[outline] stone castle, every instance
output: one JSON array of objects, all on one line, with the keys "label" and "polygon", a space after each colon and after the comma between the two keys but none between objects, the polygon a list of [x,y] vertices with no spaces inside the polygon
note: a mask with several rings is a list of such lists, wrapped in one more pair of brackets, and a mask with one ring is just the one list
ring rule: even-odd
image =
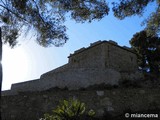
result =
[{"label": "stone castle", "polygon": [[[151,110],[152,110],[154,114],[156,110],[160,116],[160,100],[159,87],[146,87],[140,86],[140,81],[145,84],[143,80],[143,75],[138,71],[137,58],[136,54],[129,48],[120,46],[113,41],[97,41],[86,48],[82,48],[76,51],[68,57],[70,62],[58,68],[41,75],[40,79],[24,82],[20,83],[12,84],[11,90],[3,91],[2,96],[1,102],[2,120],[38,120],[43,117],[45,113],[51,113],[51,111],[55,109],[61,100],[68,100],[71,98],[77,99],[85,103],[89,109],[93,109],[95,112],[97,117],[100,118],[103,116],[106,118],[107,116],[111,115],[109,119],[119,118],[124,119],[125,113],[152,113]],[[125,81],[128,81],[132,83],[136,82],[137,84],[133,84],[128,87]],[[138,88],[134,86],[138,84]]]},{"label": "stone castle", "polygon": [[137,55],[129,48],[124,46],[124,47],[119,46],[116,42],[110,40],[108,41],[98,41],[94,43],[90,44],[91,45],[87,48],[82,48],[76,51],[68,57],[70,61],[66,64],[58,68],[41,75],[40,79],[25,82],[13,84],[12,83],[11,90],[5,91],[3,93],[4,95],[13,94],[17,94],[18,92],[25,91],[42,91],[53,88],[57,87],[60,88],[66,88],[70,90],[75,90],[83,88],[86,88],[90,86],[102,84],[111,85],[118,85],[120,81],[125,80],[136,80],[143,76],[141,76],[138,71],[137,59]]}]

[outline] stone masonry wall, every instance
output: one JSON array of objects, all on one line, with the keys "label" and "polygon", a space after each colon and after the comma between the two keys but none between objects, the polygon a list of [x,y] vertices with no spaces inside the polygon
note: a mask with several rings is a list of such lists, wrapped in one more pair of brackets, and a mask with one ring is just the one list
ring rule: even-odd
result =
[{"label": "stone masonry wall", "polygon": [[137,69],[137,59],[136,55],[128,49],[118,46],[116,42],[110,41],[111,42],[103,41],[105,42],[98,41],[98,42],[91,44],[91,46],[87,48],[83,48],[77,51],[73,54],[69,56],[69,63],[58,68],[41,75],[40,79],[14,84],[12,86],[11,90],[5,91],[2,92],[2,98],[1,102],[2,108],[2,120],[37,120],[42,117],[44,113],[48,112],[49,114],[58,104],[59,100],[62,100],[72,98],[76,98],[83,102],[86,102],[87,108],[95,110],[97,116],[102,116],[107,114],[105,113],[109,113],[113,116],[117,116],[122,115],[123,117],[125,112],[132,112],[152,110],[160,110],[160,93],[159,95],[160,88],[134,88],[130,87],[130,88],[121,87],[119,83],[126,82],[122,80],[133,82],[138,80],[142,80],[143,76]]},{"label": "stone masonry wall", "polygon": [[73,68],[101,68],[103,67],[104,59],[101,58],[105,55],[102,54],[103,48],[103,44],[101,44],[96,46],[95,46],[89,49],[86,49],[82,51],[84,52],[79,51],[78,53],[76,52],[75,51],[74,55],[69,56],[69,66]]},{"label": "stone masonry wall", "polygon": [[51,75],[45,76],[42,78],[41,79],[41,84],[43,84],[43,90],[46,89],[55,87],[62,88],[68,88],[70,90],[77,90],[82,88],[86,88],[93,85],[105,84],[112,85],[118,85],[118,83],[121,78],[121,77],[120,73],[112,69],[101,69],[93,68],[95,69],[87,68],[72,69],[74,68],[70,69],[67,69],[63,71],[59,72],[56,72]]},{"label": "stone masonry wall", "polygon": [[122,49],[119,47],[112,45],[108,44],[106,45],[105,46],[105,64],[106,68],[111,68],[121,72],[133,72],[138,70],[137,58],[136,54],[135,54],[131,52],[125,51],[127,50]]},{"label": "stone masonry wall", "polygon": [[[105,89],[101,89],[99,86],[99,89],[95,90],[94,89],[90,90],[86,90],[72,91],[56,89],[48,91],[38,92],[20,92],[19,94],[10,96],[2,96],[1,104],[2,106],[2,120],[37,120],[42,117],[44,113],[51,113],[54,108],[58,105],[60,99],[61,100],[72,98],[74,98],[78,99],[86,104],[87,109],[92,109],[96,112],[96,116],[102,116],[107,113],[109,113],[113,116],[117,116],[121,115],[124,116],[124,113],[128,112],[129,113],[138,113],[138,111],[155,110],[160,110],[160,95],[159,93],[160,89],[158,88],[151,89],[145,88],[123,88]],[[160,111],[159,114],[160,116]]]},{"label": "stone masonry wall", "polygon": [[[141,76],[136,73],[138,68],[137,65],[137,59],[136,54],[132,52],[129,48],[125,48],[117,45],[117,43],[113,41],[98,41],[94,43],[93,43],[87,48],[82,48],[76,51],[72,54],[69,57],[69,62],[66,64],[53,70],[41,75],[40,79],[31,81],[13,84],[11,88],[11,92],[7,91],[2,93],[6,94],[15,93],[19,91],[41,91],[49,89],[55,87],[62,88],[67,88],[70,90],[75,90],[83,88],[86,88],[92,85],[104,84],[113,85],[118,85],[120,80],[124,79],[133,80],[137,80],[142,78]],[[135,78],[136,77],[128,77],[128,73],[132,74],[132,76],[139,75]]]},{"label": "stone masonry wall", "polygon": [[133,72],[137,71],[138,67],[137,62],[137,58],[136,54],[131,51],[130,48],[124,47],[119,46],[116,42],[112,41],[99,41],[95,43],[90,45],[88,48],[82,48],[74,52],[74,54],[71,54],[69,57],[69,66],[73,68],[109,68],[114,69],[121,72]]},{"label": "stone masonry wall", "polygon": [[40,79],[31,81],[13,84],[12,85],[11,90],[2,92],[3,95],[8,95],[17,94],[18,92],[33,91],[42,91],[47,90],[53,88],[59,88],[63,89],[66,88],[70,90],[76,90],[89,87],[93,85],[100,85],[98,84],[110,85],[115,86],[113,85],[118,85],[121,78],[121,77],[120,73],[112,69],[93,69],[82,68],[78,69],[69,69],[59,70],[43,75]]}]

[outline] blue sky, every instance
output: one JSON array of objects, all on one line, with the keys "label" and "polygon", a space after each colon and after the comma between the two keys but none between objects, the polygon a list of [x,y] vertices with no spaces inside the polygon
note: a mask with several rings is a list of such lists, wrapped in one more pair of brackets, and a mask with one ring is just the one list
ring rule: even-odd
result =
[{"label": "blue sky", "polygon": [[26,81],[40,78],[41,75],[46,72],[54,69],[67,63],[69,54],[74,52],[76,50],[83,47],[88,47],[90,44],[99,40],[112,40],[116,41],[119,45],[124,46],[130,46],[129,41],[136,32],[138,32],[144,28],[144,26],[141,26],[141,22],[147,17],[143,17],[147,16],[153,8],[153,6],[149,6],[149,11],[145,12],[147,13],[142,17],[133,16],[135,17],[126,18],[125,20],[118,20],[117,18],[113,17],[112,13],[105,17],[100,21],[94,21],[91,23],[83,23],[85,24],[76,23],[73,21],[69,20],[65,23],[68,29],[67,32],[69,39],[66,44],[62,47],[54,47],[44,48],[40,46],[35,42],[34,38],[26,37],[21,38],[21,41],[23,41],[21,45],[13,49],[11,49],[6,45],[3,46],[3,57],[2,61],[3,67],[3,80],[2,89],[5,90],[10,89],[11,85],[11,84]]}]

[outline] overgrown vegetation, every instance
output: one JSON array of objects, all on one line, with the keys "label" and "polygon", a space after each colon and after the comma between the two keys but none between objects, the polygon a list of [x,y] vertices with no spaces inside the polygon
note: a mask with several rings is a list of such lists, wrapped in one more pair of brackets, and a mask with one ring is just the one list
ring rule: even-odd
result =
[{"label": "overgrown vegetation", "polygon": [[146,72],[149,72],[157,76],[159,76],[160,74],[160,37],[157,36],[159,35],[149,35],[148,36],[147,31],[143,31],[136,33],[130,41],[130,43],[133,49],[134,49],[138,56],[138,62],[140,69]]},{"label": "overgrown vegetation", "polygon": [[94,20],[101,20],[104,16],[108,15],[111,7],[114,14],[114,16],[121,20],[131,16],[137,15],[142,16],[145,11],[145,9],[149,4],[155,2],[154,6],[155,10],[150,15],[147,20],[143,20],[146,26],[146,30],[153,34],[160,34],[160,7],[160,0],[115,0],[111,1],[103,0],[0,0],[0,21],[2,29],[3,43],[9,43],[10,46],[13,47],[18,43],[17,39],[21,33],[26,33],[32,29],[35,33],[36,42],[45,47],[53,45],[58,46],[65,44],[69,37],[66,34],[66,27],[63,23],[69,18],[79,23],[90,22]]},{"label": "overgrown vegetation", "polygon": [[56,109],[53,110],[51,115],[49,114],[44,114],[44,118],[39,119],[42,120],[92,120],[92,119],[95,114],[94,110],[92,110],[92,109],[87,112],[86,110],[86,106],[85,103],[78,101],[80,100],[74,99],[68,99],[70,100],[66,100],[60,101],[60,102]]},{"label": "overgrown vegetation", "polygon": [[64,23],[66,20],[66,18],[70,18],[75,21],[81,23],[86,22],[86,21],[90,22],[94,20],[99,20],[104,17],[108,13],[109,9],[107,4],[106,1],[102,0],[82,0],[29,0],[0,0],[0,21],[2,24],[2,30],[3,42],[5,43],[9,43],[10,46],[13,47],[18,43],[17,39],[22,33],[26,33],[31,30],[34,30],[34,35],[38,44],[44,47],[53,46],[51,45],[57,46],[61,46],[66,43],[67,39],[68,41],[68,37],[66,34],[66,29],[67,29]]}]

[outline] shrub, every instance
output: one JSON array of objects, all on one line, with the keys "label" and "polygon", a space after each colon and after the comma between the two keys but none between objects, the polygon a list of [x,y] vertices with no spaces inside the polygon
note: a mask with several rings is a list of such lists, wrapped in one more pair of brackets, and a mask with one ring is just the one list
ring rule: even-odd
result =
[{"label": "shrub", "polygon": [[43,120],[81,120],[88,119],[92,120],[92,119],[95,114],[94,110],[88,110],[90,111],[86,112],[86,107],[85,103],[78,101],[80,100],[69,99],[68,101],[66,100],[60,101],[60,104],[56,107],[57,108],[53,110],[53,114],[52,115],[46,114],[45,113],[44,118],[40,119]]}]

